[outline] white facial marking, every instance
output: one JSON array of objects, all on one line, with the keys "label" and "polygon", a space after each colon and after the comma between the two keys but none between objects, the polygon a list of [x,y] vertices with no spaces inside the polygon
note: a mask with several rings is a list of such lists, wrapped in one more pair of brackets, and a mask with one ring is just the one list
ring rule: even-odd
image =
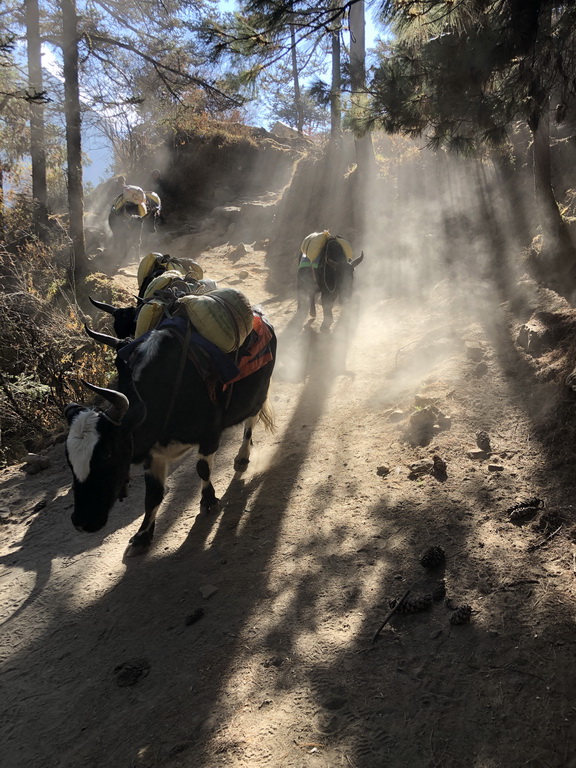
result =
[{"label": "white facial marking", "polygon": [[87,410],[79,413],[71,424],[66,444],[68,452],[68,457],[74,474],[79,482],[84,482],[89,475],[91,458],[99,437],[97,426],[100,416],[96,411]]}]

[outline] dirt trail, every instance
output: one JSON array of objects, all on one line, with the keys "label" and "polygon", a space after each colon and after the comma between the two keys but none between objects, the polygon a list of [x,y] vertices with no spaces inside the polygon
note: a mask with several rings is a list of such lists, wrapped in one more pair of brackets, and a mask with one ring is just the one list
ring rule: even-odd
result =
[{"label": "dirt trail", "polygon": [[[77,534],[69,520],[72,503],[62,445],[50,450],[51,468],[30,477],[15,466],[2,472],[0,572],[2,763],[6,768],[202,768],[277,767],[428,768],[446,766],[473,768],[575,766],[576,661],[574,628],[573,515],[576,488],[565,464],[537,437],[534,404],[542,395],[491,286],[467,286],[480,301],[474,311],[466,295],[439,284],[430,301],[411,306],[405,297],[361,302],[326,335],[294,325],[295,301],[268,294],[264,252],[252,251],[233,261],[224,246],[199,257],[207,275],[237,286],[266,308],[279,333],[279,358],[272,394],[278,429],[273,436],[257,430],[251,467],[242,480],[233,478],[232,461],[242,432],[231,430],[217,459],[214,484],[223,501],[219,515],[198,514],[199,490],[192,457],[173,470],[148,556],[123,560],[123,552],[143,510],[143,481],[135,470],[129,498],[114,508],[107,530],[90,536]],[[389,610],[389,599],[430,592],[443,577],[452,606],[468,604],[474,609],[470,623],[451,625],[452,610],[441,600],[419,614],[393,616],[374,644],[370,641]],[[505,510],[530,496],[543,499],[546,505],[528,520],[511,523]],[[420,555],[433,544],[446,550],[446,564],[430,571],[420,566]],[[478,430],[487,431],[493,452],[483,458],[471,458]],[[429,473],[434,454],[446,463],[446,475]],[[415,433],[413,423],[430,415],[430,434]],[[358,295],[371,280],[358,274]],[[134,264],[122,279],[132,279]]]}]

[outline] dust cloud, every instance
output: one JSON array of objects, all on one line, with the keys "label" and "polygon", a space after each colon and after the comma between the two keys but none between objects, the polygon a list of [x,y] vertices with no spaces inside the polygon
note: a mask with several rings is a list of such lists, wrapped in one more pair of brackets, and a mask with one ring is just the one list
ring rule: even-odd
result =
[{"label": "dust cloud", "polygon": [[[319,380],[319,389],[337,373],[353,378],[355,365],[379,349],[396,350],[396,363],[387,386],[390,403],[406,388],[427,377],[439,356],[444,357],[474,337],[474,321],[496,328],[502,317],[502,307],[514,301],[529,303],[531,290],[522,279],[526,270],[521,256],[527,252],[535,233],[532,182],[528,169],[508,173],[507,158],[473,159],[422,149],[409,140],[382,138],[375,143],[380,173],[372,182],[359,182],[356,175],[329,160],[296,172],[291,188],[287,192],[276,223],[277,247],[286,261],[291,246],[295,263],[284,269],[280,280],[295,294],[296,257],[302,237],[310,232],[328,229],[352,241],[356,257],[363,250],[366,259],[356,268],[354,297],[351,305],[338,314],[328,342],[319,329],[323,314],[320,306],[316,322],[303,325],[292,318],[282,333],[279,376],[296,381],[311,375]],[[404,319],[420,315],[423,307],[428,308],[428,325],[415,330],[413,324],[408,336]]]}]

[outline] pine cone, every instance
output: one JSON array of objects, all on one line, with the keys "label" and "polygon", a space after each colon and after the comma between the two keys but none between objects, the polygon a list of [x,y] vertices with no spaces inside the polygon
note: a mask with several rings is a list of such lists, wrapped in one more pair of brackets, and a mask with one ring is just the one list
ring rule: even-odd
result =
[{"label": "pine cone", "polygon": [[445,461],[438,455],[433,455],[433,473],[437,476],[444,477],[447,473],[447,465]]},{"label": "pine cone", "polygon": [[472,610],[471,606],[467,604],[463,604],[456,609],[450,618],[450,623],[454,625],[461,625],[470,621]]},{"label": "pine cone", "polygon": [[445,580],[442,580],[437,583],[437,586],[433,590],[432,595],[434,602],[439,602],[445,598],[446,594],[446,587]]},{"label": "pine cone", "polygon": [[506,511],[511,521],[517,521],[535,513],[544,506],[543,500],[535,497],[522,502],[520,502],[507,509]]},{"label": "pine cone", "polygon": [[489,434],[484,430],[480,430],[476,435],[476,440],[478,447],[482,450],[486,452],[491,452],[491,446]]},{"label": "pine cone", "polygon": [[[408,614],[423,611],[431,607],[433,603],[433,599],[431,594],[426,594],[413,598],[406,598],[397,610],[398,613]],[[397,603],[397,599],[391,599],[389,602],[390,608],[394,608]]]},{"label": "pine cone", "polygon": [[425,568],[434,568],[444,563],[446,558],[444,550],[438,546],[434,546],[427,549],[422,556],[419,563]]}]

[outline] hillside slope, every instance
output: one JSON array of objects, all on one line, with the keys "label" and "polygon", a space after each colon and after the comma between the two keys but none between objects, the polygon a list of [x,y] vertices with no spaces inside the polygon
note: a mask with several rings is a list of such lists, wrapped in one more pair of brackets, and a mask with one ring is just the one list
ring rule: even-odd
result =
[{"label": "hillside slope", "polygon": [[[3,765],[12,768],[128,768],[290,768],[317,768],[566,766],[573,765],[573,694],[576,684],[574,621],[575,576],[573,563],[576,487],[571,466],[574,397],[563,383],[573,351],[565,331],[574,323],[571,309],[526,281],[522,311],[500,301],[497,282],[471,274],[432,282],[425,296],[383,294],[374,278],[375,253],[358,269],[355,307],[339,317],[330,335],[318,333],[320,320],[304,329],[294,320],[295,300],[288,266],[280,281],[260,242],[202,247],[196,255],[208,276],[240,289],[265,308],[279,334],[279,353],[272,394],[278,430],[273,436],[257,429],[251,467],[241,480],[231,470],[241,430],[230,431],[216,460],[215,486],[223,501],[219,515],[199,514],[199,485],[191,456],[174,468],[149,555],[123,561],[123,553],[143,511],[143,482],[136,469],[129,498],[115,507],[105,532],[81,536],[71,525],[70,475],[60,445],[49,451],[50,468],[29,476],[20,465],[2,471],[2,542],[0,550]],[[515,343],[522,325],[538,307],[564,319],[564,342],[533,358]],[[372,643],[395,598],[430,593],[443,578],[447,595],[419,613],[394,615]],[[443,547],[447,561],[432,570],[420,565],[421,554],[431,545]],[[534,496],[541,500],[525,515],[511,521],[508,508]],[[471,605],[471,621],[452,625],[452,608]],[[118,281],[131,283],[138,264],[125,264]],[[485,431],[491,451],[479,451],[477,433]],[[268,288],[279,282],[286,286],[283,295]]]}]

